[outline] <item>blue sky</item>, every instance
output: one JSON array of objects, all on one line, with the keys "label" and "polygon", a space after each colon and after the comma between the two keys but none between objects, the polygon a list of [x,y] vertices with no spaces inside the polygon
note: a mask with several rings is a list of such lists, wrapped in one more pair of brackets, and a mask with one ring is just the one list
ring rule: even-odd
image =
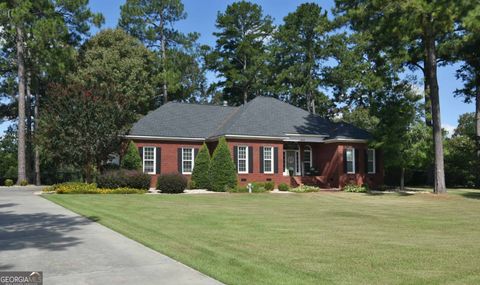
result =
[{"label": "blue sky", "polygon": [[[176,26],[181,32],[198,32],[202,35],[199,40],[201,44],[207,44],[213,46],[215,43],[215,38],[212,34],[215,30],[215,22],[218,11],[224,11],[227,6],[236,1],[230,0],[183,0],[187,14],[187,19],[179,22]],[[452,92],[463,84],[455,78],[456,66],[439,67],[438,78],[440,87],[441,107],[442,124],[448,131],[457,125],[457,121],[460,114],[474,111],[474,104],[466,104],[462,102],[461,98],[455,98]],[[276,24],[280,24],[284,16],[295,10],[298,5],[307,1],[291,0],[265,0],[261,1],[252,1],[262,6],[265,14],[272,16]],[[124,0],[90,0],[90,7],[93,11],[102,13],[105,18],[105,25],[101,28],[112,28],[116,26],[120,15],[120,7],[124,2]],[[324,9],[330,11],[333,6],[333,0],[315,1]],[[7,124],[2,124],[0,127],[0,132],[3,132]]]}]

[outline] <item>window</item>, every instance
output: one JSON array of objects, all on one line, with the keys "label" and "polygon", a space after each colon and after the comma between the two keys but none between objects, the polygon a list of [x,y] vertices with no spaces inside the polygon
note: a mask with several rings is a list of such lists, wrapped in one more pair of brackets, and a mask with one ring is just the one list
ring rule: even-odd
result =
[{"label": "window", "polygon": [[182,174],[191,174],[194,166],[194,149],[192,148],[182,148]]},{"label": "window", "polygon": [[264,173],[273,173],[273,147],[264,147],[263,152],[263,159]]},{"label": "window", "polygon": [[306,145],[304,149],[303,156],[303,161],[304,171],[305,173],[310,172],[310,171],[312,167],[312,150],[310,146],[308,145]]},{"label": "window", "polygon": [[155,174],[156,164],[156,158],[155,147],[143,147],[143,172],[149,174]]},{"label": "window", "polygon": [[346,150],[346,157],[347,173],[351,174],[355,173],[355,149],[351,148]]},{"label": "window", "polygon": [[237,165],[238,173],[248,173],[248,147],[246,146],[238,146],[237,151]]},{"label": "window", "polygon": [[375,174],[376,171],[375,166],[375,149],[369,149],[368,148],[367,153],[368,158],[367,156],[368,173],[371,174]]}]

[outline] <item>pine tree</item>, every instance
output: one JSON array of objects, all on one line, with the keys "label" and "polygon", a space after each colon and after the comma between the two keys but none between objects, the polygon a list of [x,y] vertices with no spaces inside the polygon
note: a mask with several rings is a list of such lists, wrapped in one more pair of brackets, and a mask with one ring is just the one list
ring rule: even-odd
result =
[{"label": "pine tree", "polygon": [[192,174],[192,181],[196,188],[203,189],[210,189],[209,169],[211,157],[210,156],[209,151],[205,143],[204,143],[200,149],[195,159],[195,165]]},{"label": "pine tree", "polygon": [[127,148],[126,152],[121,162],[121,167],[125,169],[132,170],[141,170],[142,166],[142,160],[140,156],[137,148],[135,144],[131,141],[130,141]]},{"label": "pine tree", "polygon": [[235,166],[231,157],[231,156],[226,139],[223,136],[219,141],[217,146],[213,154],[211,163],[209,171],[210,177],[211,190],[217,192],[224,192],[228,188],[234,188],[237,184],[237,179]]}]

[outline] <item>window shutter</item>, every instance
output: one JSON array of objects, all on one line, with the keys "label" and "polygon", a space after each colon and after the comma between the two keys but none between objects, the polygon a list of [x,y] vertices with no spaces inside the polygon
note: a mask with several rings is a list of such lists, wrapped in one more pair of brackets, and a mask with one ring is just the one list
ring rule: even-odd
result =
[{"label": "window shutter", "polygon": [[259,163],[260,161],[259,165],[260,169],[259,168],[259,173],[264,173],[264,169],[263,165],[264,161],[263,160],[264,154],[263,149],[265,148],[261,147],[259,149]]},{"label": "window shutter", "polygon": [[364,154],[364,158],[365,162],[364,160],[365,169],[364,173],[367,174],[368,174],[368,164],[369,166],[368,159],[368,149],[369,148],[365,149]]},{"label": "window shutter", "polygon": [[142,160],[142,164],[143,162],[143,147],[138,147],[139,154]]},{"label": "window shutter", "polygon": [[278,147],[274,147],[274,152],[273,156],[274,162],[273,160],[274,166],[274,173],[278,173]]},{"label": "window shutter", "polygon": [[195,160],[198,154],[199,150],[199,148],[194,148],[194,160]]},{"label": "window shutter", "polygon": [[178,148],[177,151],[177,155],[178,169],[178,173],[182,174],[182,148]]},{"label": "window shutter", "polygon": [[359,173],[359,166],[360,164],[359,161],[360,163],[359,158],[359,153],[358,149],[353,149],[355,157],[355,173]]},{"label": "window shutter", "polygon": [[233,149],[233,157],[234,155],[233,159],[235,166],[235,170],[236,168],[238,172],[238,146],[234,146]]},{"label": "window shutter", "polygon": [[347,150],[348,149],[344,148],[343,153],[343,159],[344,173],[347,173],[348,172],[347,163]]},{"label": "window shutter", "polygon": [[375,173],[381,173],[379,172],[380,170],[380,162],[382,155],[382,151],[378,149],[376,149],[375,152]]},{"label": "window shutter", "polygon": [[249,146],[251,147],[248,147],[248,161],[249,173],[253,173],[253,147]]},{"label": "window shutter", "polygon": [[156,174],[160,174],[161,172],[161,149],[162,148],[158,147],[156,149]]}]

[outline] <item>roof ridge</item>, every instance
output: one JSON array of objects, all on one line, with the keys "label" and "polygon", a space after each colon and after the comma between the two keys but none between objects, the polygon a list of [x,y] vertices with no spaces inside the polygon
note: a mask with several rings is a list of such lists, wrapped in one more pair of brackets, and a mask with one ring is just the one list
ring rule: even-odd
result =
[{"label": "roof ridge", "polygon": [[237,108],[237,106],[228,106],[213,104],[206,103],[190,102],[184,102],[170,101],[165,104],[161,105],[163,106],[170,103],[174,104],[189,105],[206,106],[218,107],[227,108]]}]

